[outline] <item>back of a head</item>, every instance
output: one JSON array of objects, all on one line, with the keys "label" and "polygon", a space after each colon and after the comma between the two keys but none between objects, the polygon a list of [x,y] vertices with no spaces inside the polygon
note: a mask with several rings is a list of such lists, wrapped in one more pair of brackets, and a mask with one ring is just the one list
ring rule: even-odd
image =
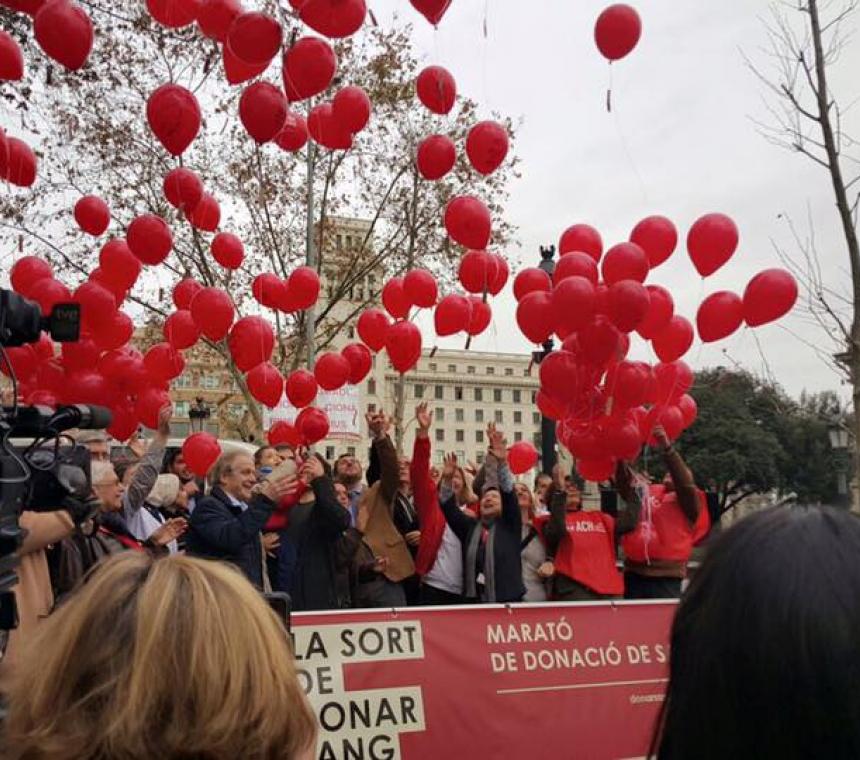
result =
[{"label": "back of a head", "polygon": [[670,681],[662,716],[662,735],[655,738],[655,751],[661,760],[696,758],[860,758],[860,520],[846,512],[825,508],[779,507],[748,516],[711,545],[708,556],[679,606],[672,630]]},{"label": "back of a head", "polygon": [[274,614],[243,576],[225,565],[179,556],[156,560],[143,553],[126,552],[101,565],[70,601],[43,623],[10,681],[4,741],[4,758],[74,757],[83,760],[108,757],[139,758],[300,758],[313,743],[316,721],[299,685],[286,633]]}]

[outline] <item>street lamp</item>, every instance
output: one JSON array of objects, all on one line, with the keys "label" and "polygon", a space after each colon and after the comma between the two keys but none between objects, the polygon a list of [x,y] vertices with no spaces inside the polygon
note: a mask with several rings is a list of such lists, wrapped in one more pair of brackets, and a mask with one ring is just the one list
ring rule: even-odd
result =
[{"label": "street lamp", "polygon": [[829,437],[832,449],[838,454],[837,461],[837,491],[843,506],[850,506],[851,501],[848,484],[848,470],[846,456],[851,446],[850,434],[846,426],[834,421],[828,428]]},{"label": "street lamp", "polygon": [[[541,447],[542,469],[545,474],[551,475],[557,459],[556,452],[556,422],[542,415],[541,422]],[[540,246],[541,261],[538,267],[552,278],[554,273],[556,264],[554,259],[556,250],[555,246]],[[553,350],[555,345],[551,337],[543,345],[543,351],[533,352],[533,360],[538,366]]]},{"label": "street lamp", "polygon": [[205,422],[211,417],[211,411],[202,397],[196,397],[195,402],[191,407],[189,411],[190,427],[192,433],[197,433],[204,432]]}]

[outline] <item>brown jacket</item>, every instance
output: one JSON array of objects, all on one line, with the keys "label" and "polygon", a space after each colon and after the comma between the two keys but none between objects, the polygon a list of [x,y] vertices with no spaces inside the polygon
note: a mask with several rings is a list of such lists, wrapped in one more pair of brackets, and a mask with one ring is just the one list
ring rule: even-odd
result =
[{"label": "brown jacket", "polygon": [[373,445],[380,462],[380,480],[365,491],[361,498],[368,503],[369,517],[363,540],[372,550],[376,557],[387,557],[388,565],[385,575],[392,582],[399,582],[415,574],[414,560],[403,537],[397,529],[393,521],[394,503],[399,484],[399,472],[397,454],[390,439],[387,435],[384,439],[374,441]]}]

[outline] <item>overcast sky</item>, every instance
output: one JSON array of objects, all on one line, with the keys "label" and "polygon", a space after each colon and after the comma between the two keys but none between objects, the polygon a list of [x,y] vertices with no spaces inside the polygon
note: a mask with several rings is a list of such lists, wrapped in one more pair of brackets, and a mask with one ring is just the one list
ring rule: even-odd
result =
[{"label": "overcast sky", "polygon": [[[770,239],[790,244],[787,228],[776,216],[787,212],[804,228],[809,206],[827,279],[845,285],[847,262],[827,173],[811,162],[766,143],[751,120],[768,118],[763,104],[764,88],[745,66],[741,50],[760,62],[767,40],[763,22],[770,4],[762,0],[635,1],[643,21],[643,35],[637,50],[613,67],[613,114],[606,113],[605,97],[610,71],[592,42],[594,20],[608,3],[589,0],[454,0],[437,33],[403,0],[373,0],[370,4],[380,24],[390,23],[394,12],[416,23],[415,42],[428,63],[444,64],[455,75],[461,91],[482,103],[484,117],[496,110],[523,122],[514,148],[521,159],[522,179],[514,183],[507,214],[518,227],[521,248],[507,253],[537,263],[539,245],[556,243],[563,228],[580,221],[597,226],[608,244],[625,240],[638,219],[657,212],[677,223],[683,239],[690,224],[702,214],[719,210],[732,216],[741,230],[741,246],[732,261],[703,284],[683,247],[648,279],[670,288],[682,313],[693,321],[698,304],[709,293],[727,288],[742,293],[750,277],[762,269],[780,265]],[[686,359],[696,367],[732,364],[726,356],[761,374],[766,364],[790,393],[840,387],[840,379],[806,346],[776,325],[756,330],[761,353],[750,330],[709,347],[696,343]],[[494,326],[473,345],[480,350],[532,350],[515,326],[511,289],[495,303]],[[859,95],[860,40],[854,40],[831,76],[839,100],[846,105]],[[824,344],[823,336],[796,315],[783,323],[812,343]],[[846,130],[860,138],[857,112],[849,111]],[[463,346],[461,339],[442,345]]]}]

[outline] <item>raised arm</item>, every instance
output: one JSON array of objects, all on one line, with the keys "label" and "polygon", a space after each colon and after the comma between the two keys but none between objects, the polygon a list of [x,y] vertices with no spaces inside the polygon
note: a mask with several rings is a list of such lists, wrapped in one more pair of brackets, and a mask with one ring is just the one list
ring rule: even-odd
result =
[{"label": "raised arm", "polygon": [[158,427],[148,450],[142,456],[130,483],[122,498],[124,516],[128,521],[141,509],[155,484],[163,465],[164,453],[170,434],[170,422],[173,411],[171,405],[167,405],[160,410],[158,420]]},{"label": "raised arm", "polygon": [[522,526],[522,514],[514,490],[514,479],[507,462],[507,442],[502,431],[498,430],[495,423],[490,423],[488,427],[489,450],[487,459],[488,469],[494,466],[496,481],[501,494],[502,508],[502,520],[513,526]]},{"label": "raised arm", "polygon": [[410,469],[413,497],[421,525],[428,525],[429,514],[438,508],[438,495],[436,485],[430,477],[430,444],[429,431],[431,424],[431,417],[426,402],[417,407],[416,414],[417,430]]},{"label": "raised arm", "polygon": [[[372,486],[379,481],[381,468],[378,454],[375,447],[372,444],[369,451],[369,464],[366,473],[366,478],[368,487]],[[373,413],[369,412],[365,415],[365,419],[371,432],[371,439],[373,439],[373,428],[375,416]]]},{"label": "raised arm", "polygon": [[553,469],[553,482],[548,493],[548,499],[550,511],[550,517],[545,525],[543,534],[546,544],[548,557],[555,557],[561,542],[567,534],[566,525],[566,503],[567,499],[564,487],[564,472],[562,466],[557,464]]},{"label": "raised arm", "polygon": [[392,420],[381,409],[369,422],[370,430],[373,441],[372,445],[379,458],[380,468],[380,493],[386,504],[390,513],[393,513],[393,502],[399,486],[399,468],[396,451],[389,436]]},{"label": "raised arm", "polygon": [[674,485],[677,496],[679,506],[691,524],[695,523],[698,518],[701,505],[698,493],[692,473],[679,453],[673,448],[664,429],[658,426],[654,429],[654,434],[663,449],[664,460]]},{"label": "raised arm", "polygon": [[467,541],[476,520],[463,513],[458,504],[453,489],[452,480],[457,464],[456,455],[450,454],[445,458],[438,496],[439,502],[447,523],[456,536],[463,542]]},{"label": "raised arm", "polygon": [[[626,496],[622,496],[624,504],[623,508],[619,508],[615,517],[615,532],[617,538],[635,529],[638,524],[641,512],[642,502],[639,492],[630,485],[625,489]],[[624,462],[619,462],[616,474],[616,482],[621,477],[627,484],[632,484],[633,474],[628,464]],[[621,497],[621,492],[617,493]]]}]

